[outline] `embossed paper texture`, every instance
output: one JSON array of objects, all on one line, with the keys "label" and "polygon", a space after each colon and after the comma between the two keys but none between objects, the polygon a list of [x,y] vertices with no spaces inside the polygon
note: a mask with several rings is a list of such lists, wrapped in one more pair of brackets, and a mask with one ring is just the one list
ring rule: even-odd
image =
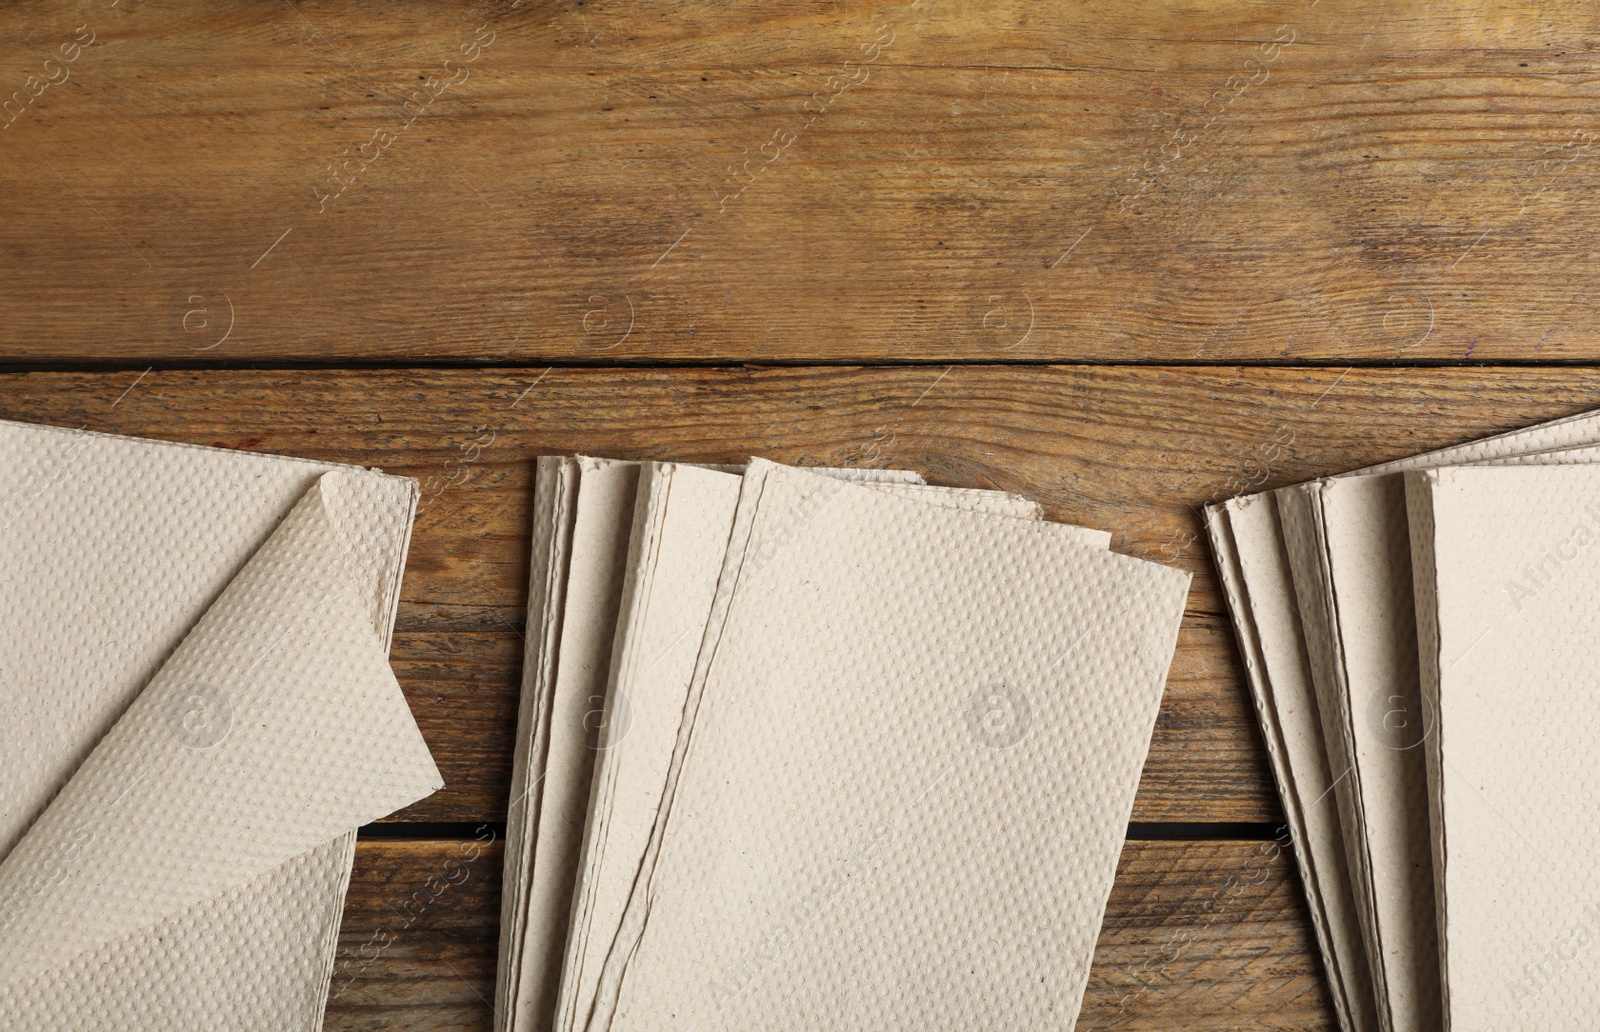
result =
[{"label": "embossed paper texture", "polygon": [[[826,542],[832,533],[825,505],[850,481],[882,480],[886,470],[790,470],[756,461],[743,477],[733,470],[648,462],[633,468],[632,521],[621,578],[574,609],[572,592],[548,578],[538,590],[561,596],[583,626],[613,624],[606,679],[563,718],[557,697],[560,674],[550,676],[549,701],[524,701],[528,712],[550,711],[545,769],[527,777],[545,797],[527,813],[555,806],[574,812],[574,773],[585,760],[581,848],[533,848],[530,873],[506,871],[507,891],[514,883],[571,877],[567,912],[540,914],[530,906],[522,916],[522,979],[534,973],[529,958],[560,950],[560,964],[534,976],[541,998],[555,984],[554,1014],[529,1005],[525,989],[512,990],[519,1012],[502,1019],[502,1027],[581,1029],[608,1025],[649,901],[688,740],[693,736],[714,642],[719,642],[749,553],[749,533],[758,510],[779,525],[754,545],[757,557],[803,527]],[[976,518],[995,526],[1041,526],[1037,504],[1005,493],[870,481],[849,491],[948,521],[946,530],[963,534],[961,520]],[[570,469],[575,486],[568,578],[574,578],[584,526],[603,509],[606,539],[615,539],[622,495],[609,492],[606,482],[622,464],[591,459],[549,459],[541,470]],[[1010,734],[1013,697],[989,682],[960,700],[961,726],[1004,739]],[[1084,552],[1103,552],[1110,534],[1053,524],[1050,534]],[[823,487],[762,500],[774,469]],[[1108,879],[1128,814],[1123,805],[1109,855]],[[535,528],[536,587],[543,543],[558,537]],[[541,474],[541,490],[560,497],[560,478]],[[591,671],[599,652],[589,644],[583,668]],[[1128,777],[1128,806],[1139,766]],[[502,987],[513,979],[502,959]],[[540,501],[535,514],[561,507]],[[1138,757],[1150,736],[1144,727]],[[595,511],[582,516],[587,497]],[[539,733],[528,721],[529,741]],[[557,764],[571,766],[558,777]]]},{"label": "embossed paper texture", "polygon": [[[573,902],[574,887],[585,867],[583,833],[592,804],[604,814],[611,781],[602,777],[600,804],[590,802],[608,688],[627,628],[617,626],[625,586],[652,580],[656,556],[645,539],[665,511],[666,486],[677,473],[674,531],[664,553],[670,563],[695,565],[715,586],[740,478],[729,470],[598,458],[549,456],[538,461],[527,651],[508,826],[496,1006],[497,1028],[547,1028],[567,971],[561,962],[569,940],[568,920],[586,916],[573,937],[575,951],[588,941],[587,916],[596,905],[603,916],[610,907],[588,899],[602,880],[585,878],[582,902]],[[884,491],[911,492],[943,507],[1037,517],[1038,504],[999,492],[923,486],[916,473],[901,470],[827,469],[828,477],[866,483]],[[609,853],[596,849],[596,867],[608,856],[607,890],[625,892],[631,883],[629,824],[610,839],[606,821],[587,822],[590,834],[612,843]],[[694,624],[705,619],[710,601],[668,591],[658,605]],[[690,511],[693,502],[715,488],[732,489],[726,514]],[[679,714],[655,707],[655,729],[669,744],[676,739]],[[693,664],[699,635],[679,632],[673,646]],[[658,485],[652,505],[635,501],[641,476]],[[698,548],[686,554],[679,535],[692,525]],[[627,753],[642,751],[643,732]],[[674,667],[653,673],[658,684]]]},{"label": "embossed paper texture", "polygon": [[0,604],[12,625],[0,641],[0,701],[7,744],[0,761],[0,1028],[312,1029],[320,1027],[357,828],[431,793],[442,784],[386,659],[416,494],[412,482],[356,468],[14,424],[0,424],[0,467],[5,470],[0,526]]},{"label": "embossed paper texture", "polygon": [[[603,721],[586,834],[555,1023],[558,1031],[576,1027],[592,1012],[605,959],[614,945],[659,810],[682,720],[686,694],[714,599],[743,484],[739,476],[682,465],[650,463],[642,470],[628,573],[607,694],[608,719]],[[872,489],[946,508],[1037,519],[1038,504],[998,492],[866,481]],[[844,471],[828,470],[829,477],[849,480]],[[1079,531],[1087,539],[1102,540],[1095,532]],[[876,471],[851,471],[858,480]]]},{"label": "embossed paper texture", "polygon": [[1600,830],[1585,816],[1600,811],[1600,782],[1594,767],[1600,737],[1600,665],[1595,664],[1600,615],[1600,467],[1590,465],[1445,469],[1406,476],[1417,540],[1418,617],[1423,631],[1423,687],[1438,724],[1429,746],[1449,1027],[1455,1032],[1510,1029],[1575,1030],[1592,1028],[1600,991]]},{"label": "embossed paper texture", "polygon": [[1600,417],[1586,414],[1350,474],[1211,506],[1208,525],[1268,749],[1305,874],[1304,880],[1342,1026],[1353,1029],[1426,1030],[1443,1026],[1455,991],[1446,975],[1445,886],[1438,880],[1440,843],[1450,835],[1431,786],[1429,757],[1436,716],[1425,696],[1419,642],[1428,603],[1414,583],[1413,553],[1420,547],[1407,513],[1408,471],[1486,466],[1577,467],[1595,461]]},{"label": "embossed paper texture", "polygon": [[691,720],[680,737],[675,777],[657,822],[658,846],[636,890],[590,1028],[920,1028],[965,1024],[1029,1028],[1075,1015],[1170,658],[1188,576],[1087,545],[1069,527],[972,513],[953,513],[758,462],[748,472],[719,595],[690,694]]}]

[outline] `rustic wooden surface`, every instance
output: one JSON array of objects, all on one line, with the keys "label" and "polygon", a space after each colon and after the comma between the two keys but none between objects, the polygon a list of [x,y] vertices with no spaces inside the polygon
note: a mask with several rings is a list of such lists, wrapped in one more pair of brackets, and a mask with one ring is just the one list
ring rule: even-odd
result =
[{"label": "rustic wooden surface", "polygon": [[[1573,0],[1480,7],[1415,0],[1274,0],[1253,4],[909,0],[628,4],[617,0],[379,0],[373,3],[155,0],[9,4],[0,26],[0,92],[21,91],[22,112],[0,134],[0,165],[10,216],[0,223],[0,338],[9,354],[51,361],[470,360],[1385,360],[1594,358],[1600,262],[1583,229],[1600,215],[1600,144],[1592,118],[1597,8]],[[69,66],[43,66],[81,25],[92,42]]]},{"label": "rustic wooden surface", "polygon": [[1209,500],[1368,464],[1600,405],[1599,255],[1585,232],[1600,216],[1600,129],[1591,124],[1598,10],[1571,0],[1486,8],[1408,0],[1277,0],[1247,5],[807,0],[626,4],[610,0],[283,0],[23,0],[0,13],[0,417],[360,463],[419,478],[425,493],[407,568],[392,659],[448,788],[365,833],[347,907],[328,1029],[487,1029],[496,943],[499,852],[520,661],[533,455],[570,450],[627,457],[911,466],[937,483],[1006,488],[1042,500],[1051,517],[1114,530],[1115,549],[1192,570],[1196,578],[1079,1025],[1083,1029],[1329,1030],[1332,1021],[1291,858],[1272,841],[1279,812],[1194,507]]}]

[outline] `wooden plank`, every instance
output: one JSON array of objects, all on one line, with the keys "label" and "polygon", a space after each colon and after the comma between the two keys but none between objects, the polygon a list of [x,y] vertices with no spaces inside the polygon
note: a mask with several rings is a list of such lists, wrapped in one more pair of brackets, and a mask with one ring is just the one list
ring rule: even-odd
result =
[{"label": "wooden plank", "polygon": [[1588,92],[1597,14],[1572,0],[1502,5],[1492,19],[1424,0],[1199,5],[1168,0],[1127,9],[1087,2],[927,3],[535,4],[518,1],[252,4],[246,0],[126,0],[116,5],[31,1],[0,12],[0,178],[10,201],[0,241],[0,356],[64,362],[111,357],[138,363],[456,359],[487,361],[659,360],[1565,360],[1600,357],[1587,331],[1600,304],[1600,261],[1579,231],[1600,217],[1600,159]]},{"label": "wooden plank", "polygon": [[[1301,891],[1290,857],[1272,842],[1127,842],[1095,954],[1079,1029],[1183,1029],[1223,1031],[1249,1027],[1301,1032],[1334,1028]],[[495,972],[500,876],[498,841],[362,841],[339,939],[340,951],[325,1028],[342,1032],[489,1029]]]},{"label": "wooden plank", "polygon": [[398,816],[408,821],[498,820],[504,815],[527,577],[531,458],[542,452],[568,451],[705,461],[738,461],[751,452],[800,463],[896,465],[921,469],[936,483],[1007,488],[1043,501],[1052,517],[1115,530],[1117,550],[1189,569],[1197,578],[1133,818],[1140,821],[1276,821],[1279,815],[1193,506],[1258,484],[1275,485],[1381,461],[1600,405],[1600,370],[1408,370],[957,367],[953,369],[592,369],[337,371],[179,371],[0,375],[0,416],[373,465],[421,479],[428,498],[415,527],[394,650],[395,666],[450,787]]}]

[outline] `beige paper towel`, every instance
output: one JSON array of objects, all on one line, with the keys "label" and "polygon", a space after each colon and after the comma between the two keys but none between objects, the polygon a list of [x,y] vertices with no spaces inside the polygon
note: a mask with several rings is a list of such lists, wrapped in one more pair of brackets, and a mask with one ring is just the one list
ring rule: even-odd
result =
[{"label": "beige paper towel", "polygon": [[947,512],[756,461],[750,469],[675,759],[675,773],[647,861],[604,975],[592,1028],[1034,1027],[1076,1014],[1181,614],[1188,576],[1085,545],[1069,528],[1015,519]]},{"label": "beige paper towel", "polygon": [[0,641],[0,700],[6,719],[0,876],[0,1011],[15,1028],[182,1028],[313,1029],[320,1025],[356,828],[438,789],[438,775],[385,658],[416,495],[412,482],[354,468],[9,423],[0,425],[0,467],[7,470],[0,549],[0,606],[16,624]]}]

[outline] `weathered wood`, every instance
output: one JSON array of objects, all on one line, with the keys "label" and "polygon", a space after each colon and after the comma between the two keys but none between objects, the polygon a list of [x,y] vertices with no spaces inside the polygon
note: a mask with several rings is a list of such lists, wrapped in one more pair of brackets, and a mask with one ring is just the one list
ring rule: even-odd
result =
[{"label": "weathered wood", "polygon": [[1180,1028],[1201,1030],[1272,1029],[1282,1032],[1337,1028],[1327,996],[1325,978],[1291,855],[1279,842],[1126,842],[1099,939],[1078,1028],[1153,1032]]},{"label": "weathered wood", "polygon": [[34,2],[0,13],[0,175],[8,202],[0,239],[0,359],[166,362],[497,360],[1381,360],[1593,358],[1600,263],[1580,229],[1600,216],[1600,142],[1591,123],[1594,9],[1571,1],[1498,7],[1493,18],[1424,0],[1356,4],[1281,0],[1249,5],[940,2],[664,4],[514,0],[254,3],[153,0]]},{"label": "weathered wood", "polygon": [[176,371],[0,375],[0,416],[375,465],[422,479],[427,499],[414,531],[393,655],[396,669],[450,787],[395,818],[428,821],[499,820],[505,808],[527,579],[531,458],[541,452],[580,451],[621,456],[736,462],[752,452],[801,463],[900,465],[922,470],[936,483],[1007,488],[1044,501],[1052,517],[1115,530],[1117,550],[1190,569],[1197,579],[1133,817],[1140,821],[1275,821],[1279,813],[1193,506],[1214,497],[1360,466],[1600,405],[1600,370],[1375,370],[956,367],[920,369],[369,371]]},{"label": "weathered wood", "polygon": [[475,838],[456,841],[393,840],[360,842],[339,936],[339,949],[324,1028],[365,1032],[410,1029],[427,1031],[489,1029],[497,953],[502,845],[487,831]]},{"label": "weathered wood", "polygon": [[[1135,1030],[1269,1028],[1297,1032],[1332,1029],[1321,973],[1292,859],[1273,842],[1130,842],[1125,845],[1092,968],[1079,1028]],[[488,1030],[497,944],[501,853],[497,841],[362,841],[340,936],[340,951],[325,1028],[330,1030]]]}]

